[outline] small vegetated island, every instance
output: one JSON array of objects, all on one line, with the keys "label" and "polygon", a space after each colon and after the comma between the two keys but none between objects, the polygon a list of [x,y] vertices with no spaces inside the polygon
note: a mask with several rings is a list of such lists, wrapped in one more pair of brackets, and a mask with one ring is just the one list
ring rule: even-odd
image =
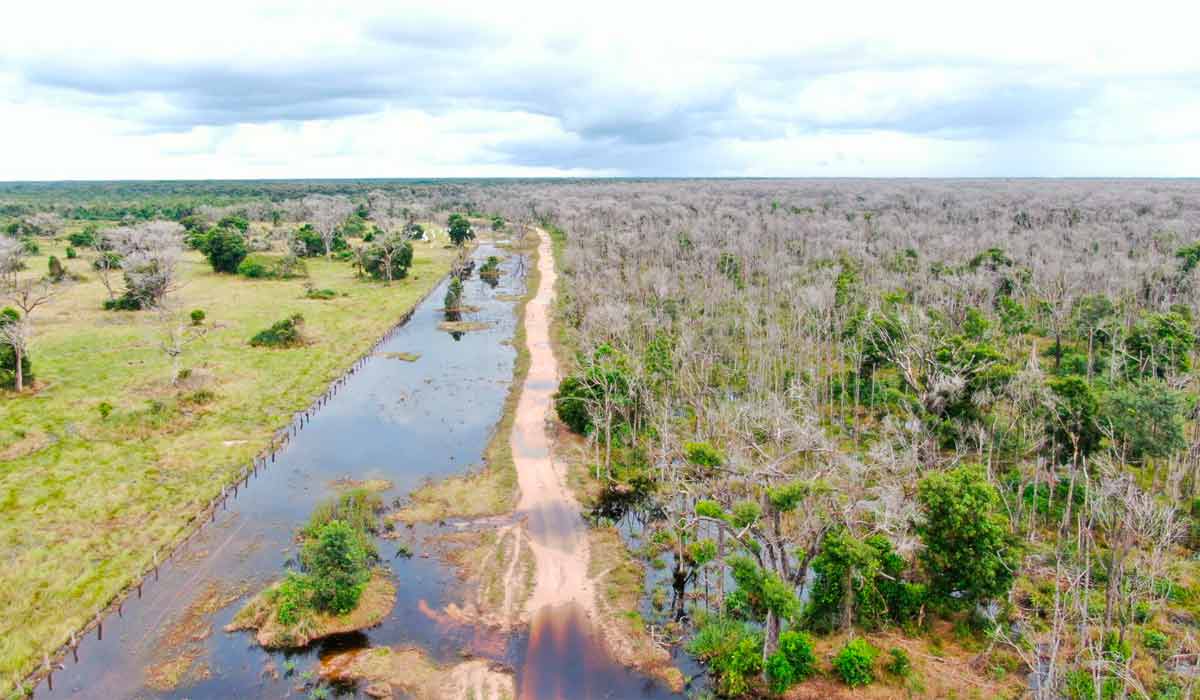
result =
[{"label": "small vegetated island", "polygon": [[366,629],[380,623],[391,610],[395,600],[396,588],[385,568],[377,567],[378,555],[372,539],[383,505],[377,494],[362,488],[355,488],[315,511],[308,524],[298,532],[298,570],[288,572],[284,578],[254,598],[236,614],[226,631],[255,630],[257,643],[268,648],[302,647],[323,637]]}]

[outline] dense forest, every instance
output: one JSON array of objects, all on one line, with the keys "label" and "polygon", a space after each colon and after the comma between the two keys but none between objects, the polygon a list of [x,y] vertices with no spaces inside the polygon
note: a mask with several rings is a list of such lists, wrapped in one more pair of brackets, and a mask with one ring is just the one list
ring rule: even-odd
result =
[{"label": "dense forest", "polygon": [[208,226],[233,216],[274,223],[305,220],[302,195],[346,198],[342,217],[379,211],[379,200],[405,203],[387,215],[409,221],[451,211],[541,225],[555,235],[560,276],[556,322],[568,367],[555,398],[558,417],[579,439],[579,459],[598,524],[616,521],[632,510],[644,515],[648,531],[630,543],[654,571],[644,615],[663,637],[704,663],[717,696],[802,696],[807,683],[939,697],[954,687],[1007,696],[1190,698],[1200,666],[1200,428],[1197,421],[1197,304],[1200,286],[1200,184],[1188,181],[657,181],[115,183],[110,185],[3,185],[0,212],[10,237],[36,236],[50,217],[127,223],[159,218]]}]

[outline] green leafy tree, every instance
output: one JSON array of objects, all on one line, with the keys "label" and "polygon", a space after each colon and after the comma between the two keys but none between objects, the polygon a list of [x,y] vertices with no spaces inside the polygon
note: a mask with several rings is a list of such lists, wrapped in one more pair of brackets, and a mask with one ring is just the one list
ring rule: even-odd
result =
[{"label": "green leafy tree", "polygon": [[204,251],[214,271],[233,274],[237,272],[239,266],[246,257],[248,252],[244,236],[234,227],[218,227],[208,232]]},{"label": "green leafy tree", "polygon": [[1054,397],[1054,406],[1049,417],[1049,432],[1054,436],[1062,455],[1069,458],[1072,454],[1082,457],[1090,455],[1100,446],[1102,435],[1099,422],[1100,405],[1098,396],[1086,379],[1076,374],[1063,377],[1050,379],[1048,385]]},{"label": "green leafy tree", "polygon": [[1103,420],[1115,445],[1128,460],[1141,461],[1147,458],[1164,458],[1187,446],[1185,434],[1185,417],[1193,404],[1184,393],[1170,388],[1164,382],[1156,380],[1142,380],[1118,388],[1105,396]]},{"label": "green leafy tree", "polygon": [[971,607],[978,603],[1004,595],[1011,585],[1017,563],[1016,554],[1008,532],[999,494],[988,481],[981,467],[974,465],[964,465],[949,470],[930,473],[918,483],[918,499],[923,518],[917,529],[924,546],[919,556],[929,581],[929,593],[933,599],[950,609]]},{"label": "green leafy tree", "polygon": [[468,219],[459,214],[455,213],[450,215],[448,222],[448,234],[453,244],[457,246],[463,246],[467,241],[475,239],[475,234],[473,228]]},{"label": "green leafy tree", "polygon": [[1164,378],[1174,374],[1186,372],[1190,369],[1190,354],[1196,343],[1196,334],[1188,318],[1181,313],[1174,311],[1166,313],[1151,314],[1138,322],[1128,340],[1127,347],[1129,358],[1126,369],[1132,376],[1152,376]]},{"label": "green leafy tree", "polygon": [[313,604],[319,610],[337,614],[346,614],[356,607],[364,586],[370,578],[370,552],[364,544],[362,533],[340,520],[332,520],[319,528],[312,539],[305,543],[300,555],[301,563],[305,571],[311,578]]}]

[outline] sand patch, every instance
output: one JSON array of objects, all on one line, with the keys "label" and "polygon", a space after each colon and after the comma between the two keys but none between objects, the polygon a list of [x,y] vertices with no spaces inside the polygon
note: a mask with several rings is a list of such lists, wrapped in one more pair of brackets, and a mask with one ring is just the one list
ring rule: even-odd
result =
[{"label": "sand patch", "polygon": [[478,659],[469,660],[449,667],[436,665],[423,651],[413,647],[375,647],[333,654],[321,659],[319,673],[322,678],[330,681],[362,683],[366,694],[372,697],[391,697],[394,691],[402,692],[420,700],[510,700],[515,697],[515,685],[511,671],[492,662]]}]

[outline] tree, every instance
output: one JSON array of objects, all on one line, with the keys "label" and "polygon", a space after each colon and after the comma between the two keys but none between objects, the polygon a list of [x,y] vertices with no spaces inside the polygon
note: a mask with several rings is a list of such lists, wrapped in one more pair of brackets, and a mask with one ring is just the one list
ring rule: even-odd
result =
[{"label": "tree", "polygon": [[350,525],[340,520],[330,520],[317,531],[314,538],[305,543],[300,554],[301,564],[310,576],[313,589],[313,603],[317,609],[336,614],[347,614],[356,607],[364,586],[370,577],[370,552],[363,542],[362,535]]},{"label": "tree", "polygon": [[182,370],[182,357],[188,346],[204,337],[209,329],[201,324],[205,312],[198,310],[185,313],[173,304],[163,303],[157,307],[160,333],[160,348],[172,363],[171,384],[178,384]]},{"label": "tree", "polygon": [[14,388],[18,393],[24,390],[24,369],[27,365],[26,357],[29,343],[33,335],[32,314],[36,309],[50,302],[57,293],[55,288],[46,280],[25,280],[13,284],[6,290],[5,295],[21,313],[15,318],[6,314],[7,321],[0,327],[0,342],[10,346],[14,355]]},{"label": "tree", "polygon": [[15,284],[17,273],[24,268],[24,249],[20,242],[10,238],[0,237],[0,285],[7,286]]},{"label": "tree", "polygon": [[205,250],[206,255],[214,271],[233,274],[237,272],[238,267],[248,254],[244,236],[235,227],[217,227],[208,232]]},{"label": "tree", "polygon": [[1017,561],[1007,530],[1007,520],[1001,511],[1002,502],[996,490],[987,480],[982,468],[975,465],[966,465],[926,475],[918,484],[918,498],[923,518],[917,529],[924,547],[919,556],[929,580],[930,596],[950,609],[968,608],[978,603],[1004,595],[1011,585]]},{"label": "tree", "polygon": [[1105,397],[1103,421],[1107,432],[1123,459],[1139,462],[1149,457],[1165,458],[1187,446],[1185,435],[1185,417],[1192,404],[1182,392],[1170,388],[1164,382],[1155,380],[1141,380],[1115,389]]},{"label": "tree", "polygon": [[457,246],[463,246],[468,240],[472,240],[476,237],[472,226],[468,219],[459,214],[455,213],[450,215],[448,222],[448,234],[453,244]]},{"label": "tree", "polygon": [[413,255],[412,245],[400,232],[388,232],[377,238],[367,250],[364,265],[365,271],[377,279],[383,279],[389,284],[395,279],[404,277],[412,263]]},{"label": "tree", "polygon": [[[106,245],[118,256],[120,266],[124,273],[126,291],[122,299],[111,299],[105,308],[137,309],[156,307],[167,295],[178,287],[177,265],[182,251],[183,227],[174,222],[152,221],[135,227],[119,227],[106,232]],[[103,268],[102,275],[108,270],[111,258],[103,257],[109,252],[105,250],[102,254]]]},{"label": "tree", "polygon": [[17,310],[10,307],[0,308],[0,386],[16,388],[17,376],[20,375],[23,381],[32,379],[32,368],[28,352],[17,354],[18,347],[24,348],[26,344],[26,339],[22,328],[15,328],[21,321],[21,315]]},{"label": "tree", "polygon": [[304,198],[303,203],[313,227],[319,236],[323,244],[326,257],[331,257],[334,242],[338,235],[339,228],[342,224],[353,211],[353,207],[349,201],[344,198],[322,195],[311,195]]}]

